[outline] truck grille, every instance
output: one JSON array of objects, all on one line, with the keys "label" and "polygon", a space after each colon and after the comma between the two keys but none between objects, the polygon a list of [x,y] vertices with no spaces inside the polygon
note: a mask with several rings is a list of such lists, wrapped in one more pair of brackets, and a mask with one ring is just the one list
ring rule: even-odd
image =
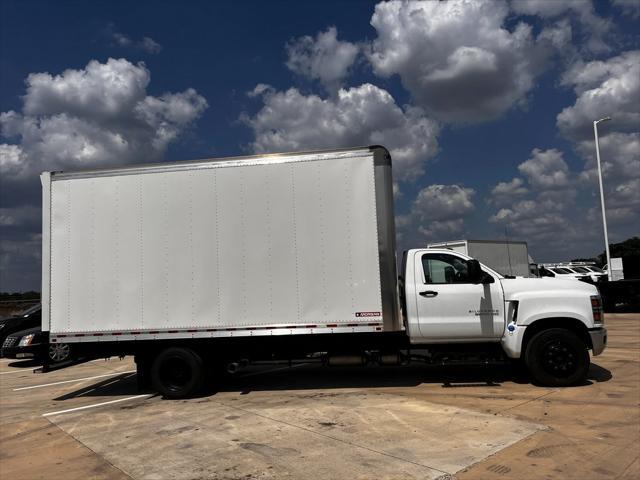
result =
[{"label": "truck grille", "polygon": [[12,347],[17,343],[18,339],[18,338],[10,336],[6,338],[2,346],[2,348],[7,348]]}]

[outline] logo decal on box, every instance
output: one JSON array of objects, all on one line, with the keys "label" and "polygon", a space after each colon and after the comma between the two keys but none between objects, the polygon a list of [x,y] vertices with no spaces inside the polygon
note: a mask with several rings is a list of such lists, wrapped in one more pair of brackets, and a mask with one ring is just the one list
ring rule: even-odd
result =
[{"label": "logo decal on box", "polygon": [[356,312],[355,315],[357,317],[380,317],[382,313],[378,312]]}]

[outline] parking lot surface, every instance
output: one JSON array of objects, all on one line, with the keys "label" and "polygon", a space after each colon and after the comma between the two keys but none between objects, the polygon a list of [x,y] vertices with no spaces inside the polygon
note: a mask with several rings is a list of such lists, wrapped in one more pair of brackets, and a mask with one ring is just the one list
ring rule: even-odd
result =
[{"label": "parking lot surface", "polygon": [[509,368],[435,368],[413,365],[406,367],[325,368],[310,364],[292,367],[267,366],[242,370],[215,392],[190,400],[168,401],[137,389],[132,359],[99,360],[44,374],[32,373],[34,366],[26,361],[0,360],[0,478],[131,479],[316,479],[320,478],[439,479],[640,478],[640,315],[636,314],[608,315],[609,345],[604,354],[594,359],[586,385],[560,389],[533,386]]}]

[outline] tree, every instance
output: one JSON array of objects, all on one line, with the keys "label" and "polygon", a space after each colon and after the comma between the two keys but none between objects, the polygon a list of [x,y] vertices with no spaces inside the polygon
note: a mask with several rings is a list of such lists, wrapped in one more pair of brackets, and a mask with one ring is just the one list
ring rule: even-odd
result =
[{"label": "tree", "polygon": [[[640,278],[640,237],[635,236],[622,242],[609,245],[610,253],[610,257],[621,257],[623,262],[624,274],[626,279],[636,278]],[[600,264],[606,264],[606,253],[602,252],[598,257]]]}]

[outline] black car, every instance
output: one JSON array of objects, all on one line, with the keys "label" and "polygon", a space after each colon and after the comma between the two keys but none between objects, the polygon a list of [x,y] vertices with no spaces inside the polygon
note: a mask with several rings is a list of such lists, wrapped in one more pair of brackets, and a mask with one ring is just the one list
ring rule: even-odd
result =
[{"label": "black car", "polygon": [[50,344],[48,332],[42,332],[40,326],[9,334],[2,344],[2,355],[8,358],[23,359],[33,359],[37,361],[43,362],[48,358],[48,363],[54,363],[65,362],[72,359],[72,352],[70,344],[58,343]]},{"label": "black car", "polygon": [[41,306],[39,303],[16,315],[0,319],[0,346],[3,344],[8,335],[20,331],[30,328],[36,327],[41,325]]}]

